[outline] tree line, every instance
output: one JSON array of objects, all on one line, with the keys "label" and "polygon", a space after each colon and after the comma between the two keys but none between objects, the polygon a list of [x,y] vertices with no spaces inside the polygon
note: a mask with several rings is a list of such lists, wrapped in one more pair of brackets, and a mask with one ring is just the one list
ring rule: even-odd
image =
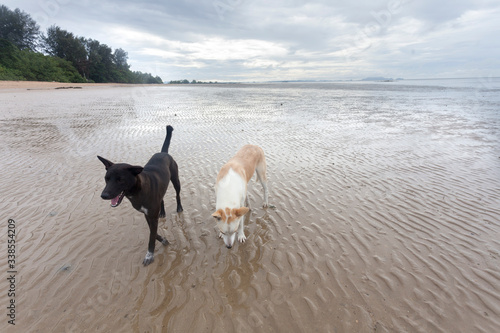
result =
[{"label": "tree line", "polygon": [[67,82],[124,83],[148,83],[159,84],[164,83],[159,76],[154,77],[150,74],[130,70],[130,66],[127,62],[128,58],[127,52],[120,48],[114,50],[110,47],[95,40],[77,36],[54,25],[48,28],[46,34],[40,32],[40,28],[30,15],[19,9],[12,10],[1,4],[0,9],[0,80],[22,80]]},{"label": "tree line", "polygon": [[190,82],[186,79],[182,80],[172,80],[168,83],[171,84],[215,84],[219,83],[217,81],[213,82],[212,81],[206,82],[193,80]]}]

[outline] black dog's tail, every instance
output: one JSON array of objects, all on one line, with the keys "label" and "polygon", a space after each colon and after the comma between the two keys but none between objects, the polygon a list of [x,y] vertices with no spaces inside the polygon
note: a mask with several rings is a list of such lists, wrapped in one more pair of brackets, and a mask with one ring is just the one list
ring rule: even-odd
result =
[{"label": "black dog's tail", "polygon": [[169,153],[168,152],[168,151],[171,139],[173,128],[172,126],[168,125],[166,128],[167,133],[166,136],[164,143],[162,147],[161,152]]}]

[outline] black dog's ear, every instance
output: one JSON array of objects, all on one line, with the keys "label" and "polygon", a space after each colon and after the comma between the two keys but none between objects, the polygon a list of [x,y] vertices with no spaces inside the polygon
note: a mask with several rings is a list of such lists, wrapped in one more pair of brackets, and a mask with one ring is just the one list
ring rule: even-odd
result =
[{"label": "black dog's ear", "polygon": [[139,174],[143,171],[143,167],[137,166],[131,166],[129,169],[130,172],[135,176]]},{"label": "black dog's ear", "polygon": [[99,156],[96,157],[104,164],[104,165],[106,169],[107,171],[108,169],[108,168],[112,166],[114,163],[106,159]]}]

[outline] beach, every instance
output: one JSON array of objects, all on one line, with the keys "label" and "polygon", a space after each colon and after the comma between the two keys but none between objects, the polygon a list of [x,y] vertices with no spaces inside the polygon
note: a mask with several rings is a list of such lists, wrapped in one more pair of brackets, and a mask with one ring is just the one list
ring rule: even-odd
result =
[{"label": "beach", "polygon": [[[0,82],[0,118],[2,243],[0,253],[0,290],[14,289],[14,296],[4,292],[0,300],[4,314],[15,303],[15,326],[6,314],[0,322],[0,332],[499,332],[500,328],[500,84],[470,79],[466,82],[317,83],[147,86],[11,82]],[[159,221],[159,232],[171,242],[166,247],[157,242],[154,262],[145,268],[142,264],[150,234],[143,214],[133,209],[127,198],[116,209],[99,196],[104,187],[105,168],[96,156],[142,166],[161,148],[168,123],[174,128],[169,152],[178,164],[184,213],[175,212],[175,192],[171,184],[164,199],[167,216]],[[215,210],[215,180],[220,167],[245,144],[260,145],[266,153],[270,208],[262,208],[263,190],[253,177],[248,192],[251,211],[245,223],[246,242],[227,250],[218,234],[212,214]]]},{"label": "beach", "polygon": [[[145,85],[133,84],[109,83],[74,83],[56,82],[34,81],[4,81],[0,80],[0,92],[14,92],[20,90],[38,90],[69,89],[98,88],[121,87],[142,87]],[[150,86],[159,86],[157,85],[147,85]]]}]

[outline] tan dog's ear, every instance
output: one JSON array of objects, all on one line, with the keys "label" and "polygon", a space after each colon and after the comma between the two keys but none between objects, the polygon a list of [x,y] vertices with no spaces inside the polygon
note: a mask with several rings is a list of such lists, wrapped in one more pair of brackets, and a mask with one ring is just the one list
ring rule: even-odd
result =
[{"label": "tan dog's ear", "polygon": [[218,210],[211,215],[218,220],[221,220],[222,216],[220,212],[220,210]]},{"label": "tan dog's ear", "polygon": [[237,217],[239,217],[244,216],[248,211],[249,213],[249,208],[245,207],[241,207],[237,209],[233,209],[233,214]]}]

